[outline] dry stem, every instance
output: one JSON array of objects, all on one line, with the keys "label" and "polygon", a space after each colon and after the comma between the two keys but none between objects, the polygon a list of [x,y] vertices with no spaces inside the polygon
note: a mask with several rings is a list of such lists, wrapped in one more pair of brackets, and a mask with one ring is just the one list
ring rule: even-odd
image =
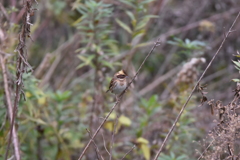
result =
[{"label": "dry stem", "polygon": [[135,144],[123,157],[121,160],[123,160],[136,146],[135,147]]},{"label": "dry stem", "polygon": [[[9,136],[8,143],[5,156],[5,160],[7,160],[9,149],[10,151],[10,144],[12,140],[12,136],[13,132],[15,118],[17,114],[17,111],[20,98],[20,94],[23,94],[24,97],[24,93],[22,89],[23,85],[22,75],[27,72],[27,68],[29,68],[32,72],[32,69],[30,65],[28,64],[27,59],[27,54],[25,50],[24,52],[26,37],[27,37],[31,38],[30,31],[30,26],[32,25],[30,22],[30,15],[33,11],[32,6],[32,0],[26,0],[24,4],[24,5],[23,26],[19,35],[19,43],[16,49],[14,50],[18,52],[18,56],[16,72],[16,76],[17,78],[16,83],[16,87],[14,103],[13,110],[10,116],[11,118],[12,116],[11,123],[10,132]],[[19,159],[20,160],[20,156]]]}]

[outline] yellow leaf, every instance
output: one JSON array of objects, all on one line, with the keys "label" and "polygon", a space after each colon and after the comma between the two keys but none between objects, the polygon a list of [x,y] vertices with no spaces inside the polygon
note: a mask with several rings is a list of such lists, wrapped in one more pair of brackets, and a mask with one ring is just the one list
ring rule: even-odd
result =
[{"label": "yellow leaf", "polygon": [[46,102],[46,97],[42,96],[44,97],[40,97],[38,100],[38,104],[40,105],[44,105]]},{"label": "yellow leaf", "polygon": [[[115,112],[112,112],[109,117],[108,120],[112,120],[116,119],[116,115],[117,116]],[[108,113],[105,113],[106,116]]]},{"label": "yellow leaf", "polygon": [[141,144],[141,146],[140,147],[146,160],[150,160],[150,149],[148,145],[149,144]]},{"label": "yellow leaf", "polygon": [[216,27],[215,28],[215,24],[213,22],[206,20],[202,20],[199,24],[199,30],[202,31],[207,31],[214,32]]},{"label": "yellow leaf", "polygon": [[79,141],[81,140],[75,137],[74,136],[71,132],[67,132],[63,134],[63,138],[69,141],[70,144],[69,145],[70,147],[75,149],[80,148],[84,146],[84,144]]},{"label": "yellow leaf", "polygon": [[123,125],[124,126],[130,126],[131,125],[131,121],[128,117],[121,115],[119,118],[119,123]]},{"label": "yellow leaf", "polygon": [[75,149],[81,148],[84,147],[84,144],[82,143],[77,139],[73,140],[72,139],[70,146],[71,147]]},{"label": "yellow leaf", "polygon": [[105,121],[104,128],[105,128],[112,132],[114,128],[114,124],[113,121],[107,121],[106,123]]},{"label": "yellow leaf", "polygon": [[142,137],[139,137],[136,141],[137,143],[142,144],[148,144],[150,142],[148,140]]},{"label": "yellow leaf", "polygon": [[126,31],[131,34],[132,34],[132,31],[129,26],[120,20],[118,19],[116,19],[116,22]]},{"label": "yellow leaf", "polygon": [[[104,128],[110,130],[108,131],[113,132],[114,128],[114,122],[112,121],[107,121],[106,123],[105,121]],[[118,132],[121,126],[121,125],[122,124],[118,123],[115,130],[115,134]]]},{"label": "yellow leaf", "polygon": [[70,25],[74,26],[78,26],[76,25],[82,21],[82,17],[79,18],[74,22]]},{"label": "yellow leaf", "polygon": [[31,97],[32,95],[30,92],[26,92],[25,95],[27,98]]},{"label": "yellow leaf", "polygon": [[179,127],[180,125],[179,121],[178,123],[177,121],[176,126]]}]

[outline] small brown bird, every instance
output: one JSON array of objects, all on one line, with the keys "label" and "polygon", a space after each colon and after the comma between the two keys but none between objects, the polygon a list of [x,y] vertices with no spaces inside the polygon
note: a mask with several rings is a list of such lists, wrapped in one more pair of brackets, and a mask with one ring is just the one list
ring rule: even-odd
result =
[{"label": "small brown bird", "polygon": [[125,71],[123,70],[118,71],[117,73],[115,73],[113,78],[112,79],[110,83],[109,88],[107,91],[107,92],[110,91],[117,96],[123,92],[126,88],[128,83],[127,79],[128,77]]}]

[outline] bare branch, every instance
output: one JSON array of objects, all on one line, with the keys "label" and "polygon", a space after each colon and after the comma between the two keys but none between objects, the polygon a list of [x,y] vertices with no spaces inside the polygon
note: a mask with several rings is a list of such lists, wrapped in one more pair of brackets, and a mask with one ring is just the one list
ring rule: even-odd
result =
[{"label": "bare branch", "polygon": [[213,144],[214,140],[211,141],[211,142],[204,150],[201,154],[199,158],[196,160],[200,160],[203,156],[205,152],[209,149],[212,144]]},{"label": "bare branch", "polygon": [[108,150],[106,146],[106,143],[102,132],[101,132],[104,144],[104,147],[106,151],[109,155],[110,157],[110,152]]},{"label": "bare branch", "polygon": [[87,129],[86,129],[89,134],[89,136],[93,142],[97,153],[101,158],[103,160],[104,160],[102,156],[103,155],[101,155],[96,143],[95,142],[92,138],[90,131]]},{"label": "bare branch", "polygon": [[135,144],[123,157],[121,160],[123,160],[136,146],[135,147]]}]

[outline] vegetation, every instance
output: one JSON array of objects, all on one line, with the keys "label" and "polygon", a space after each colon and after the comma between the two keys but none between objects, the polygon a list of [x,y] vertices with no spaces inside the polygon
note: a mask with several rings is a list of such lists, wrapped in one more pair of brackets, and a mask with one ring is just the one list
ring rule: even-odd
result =
[{"label": "vegetation", "polygon": [[[196,1],[152,0],[76,0],[61,1],[55,0],[46,0],[4,1],[0,0],[0,85],[0,159],[6,159],[27,160],[31,159],[42,160],[70,160],[82,158],[86,160],[101,159],[158,160],[229,159],[239,159],[239,95],[240,87],[239,72],[240,68],[239,51],[239,30],[240,20],[238,16],[240,0],[211,1],[207,0]],[[118,102],[113,94],[106,93],[112,76],[122,68],[126,71],[132,83]],[[236,22],[231,30],[229,29],[236,17]],[[188,100],[194,88],[198,88],[193,94]],[[202,74],[205,73],[201,81],[197,83]],[[187,107],[181,112],[185,102]],[[180,119],[176,121],[177,115],[181,115]],[[169,132],[174,123],[173,132]],[[164,141],[169,133],[170,137]],[[154,157],[160,152],[160,156]],[[210,66],[203,72],[209,64]]]}]

